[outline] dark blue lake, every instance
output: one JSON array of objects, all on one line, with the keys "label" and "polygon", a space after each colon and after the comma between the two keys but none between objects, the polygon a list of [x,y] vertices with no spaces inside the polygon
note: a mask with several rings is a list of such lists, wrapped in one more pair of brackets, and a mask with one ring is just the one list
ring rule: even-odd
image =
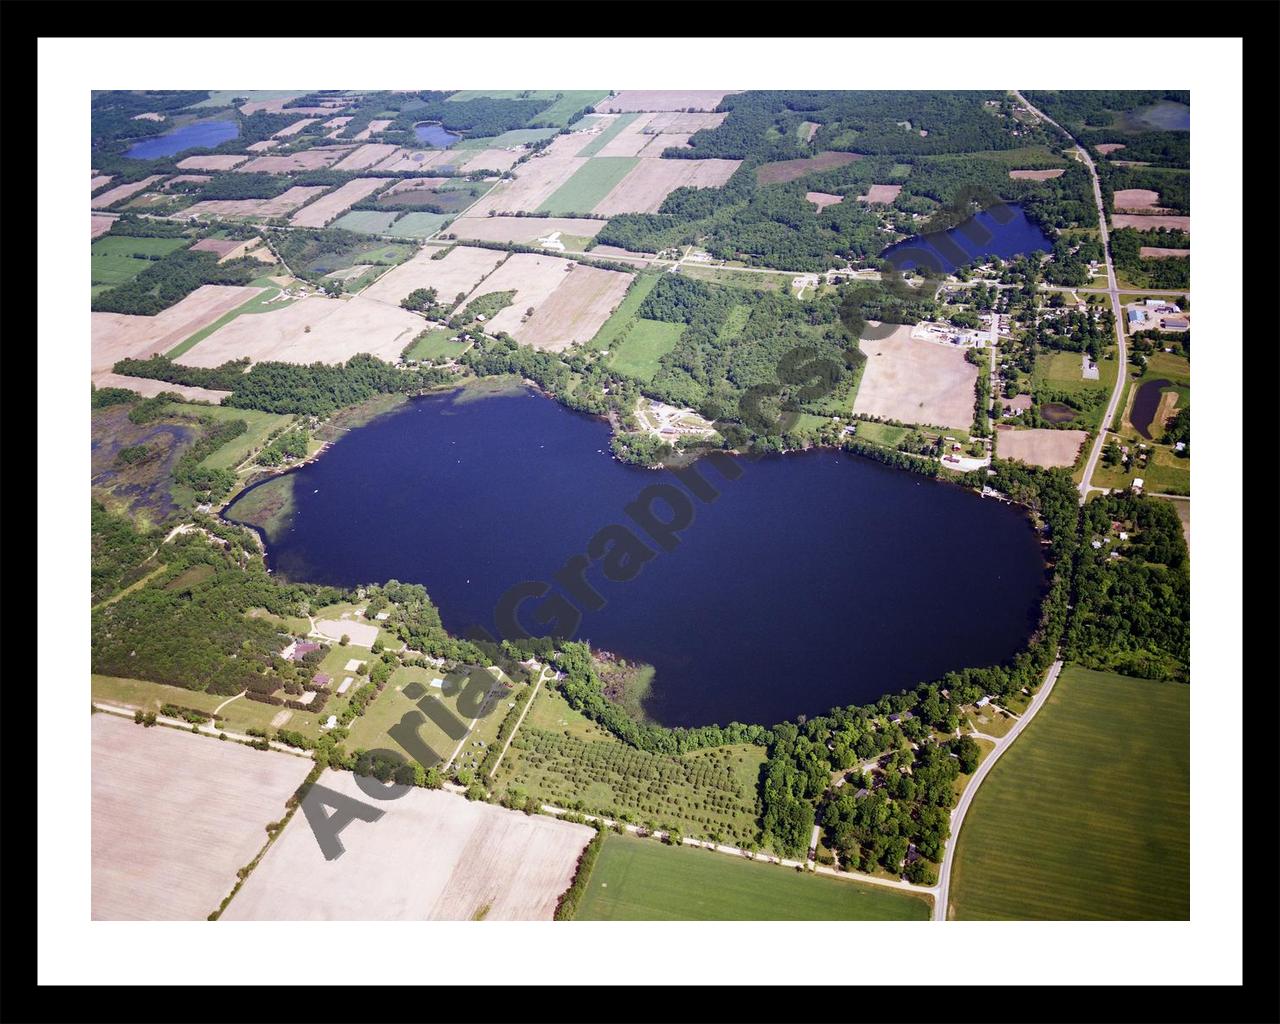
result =
[{"label": "dark blue lake", "polygon": [[418,141],[437,148],[447,148],[455,143],[460,139],[461,135],[449,132],[438,124],[420,124],[415,126],[414,131]]},{"label": "dark blue lake", "polygon": [[953,229],[938,233],[915,236],[887,248],[880,255],[899,269],[906,270],[929,264],[946,273],[979,257],[994,256],[1009,258],[1037,251],[1051,252],[1054,243],[1040,228],[1029,220],[1019,204],[1007,204],[995,210],[982,211]]},{"label": "dark blue lake", "polygon": [[124,153],[126,157],[140,159],[153,159],[174,155],[191,148],[212,148],[240,135],[238,123],[231,121],[205,121],[186,125],[166,134],[151,137],[134,144]]},{"label": "dark blue lake", "polygon": [[[607,603],[584,613],[575,637],[657,668],[647,712],[665,725],[776,721],[876,699],[957,668],[1001,662],[1021,647],[1033,628],[1045,575],[1037,536],[1019,511],[958,488],[846,454],[824,451],[739,461],[741,476],[727,481],[704,459],[696,468],[721,493],[710,503],[692,498],[693,519],[678,535],[675,550],[658,551],[629,582],[610,582],[593,561],[585,576]],[[573,413],[539,395],[523,392],[471,401],[448,395],[423,397],[344,435],[322,458],[292,474],[296,513],[291,525],[269,541],[269,565],[285,578],[346,585],[395,579],[425,584],[449,629],[460,634],[476,623],[496,634],[495,607],[506,590],[523,581],[547,581],[609,524],[623,524],[647,540],[624,508],[655,483],[682,487],[675,473],[625,466],[610,457],[608,424]],[[520,619],[531,634],[546,632],[534,622],[550,596],[523,604]],[[655,516],[669,519],[667,507],[653,500]]]}]

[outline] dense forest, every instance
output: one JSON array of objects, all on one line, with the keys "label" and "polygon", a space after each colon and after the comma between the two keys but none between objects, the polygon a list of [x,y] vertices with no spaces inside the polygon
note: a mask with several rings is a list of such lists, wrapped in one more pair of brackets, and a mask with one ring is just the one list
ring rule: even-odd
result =
[{"label": "dense forest", "polygon": [[1115,229],[1110,235],[1111,251],[1115,267],[1133,287],[1171,290],[1190,288],[1190,257],[1172,258],[1143,258],[1139,250],[1145,246],[1167,248],[1190,248],[1190,238],[1187,233],[1175,230],[1159,229],[1152,231],[1141,231],[1131,228]]},{"label": "dense forest", "polygon": [[[1076,582],[1076,604],[1067,646],[1069,656],[1083,665],[1146,678],[1186,680],[1189,670],[1190,623],[1190,588],[1189,561],[1180,520],[1171,502],[1120,491],[1089,502],[1083,510],[1082,536],[1090,542],[1082,546]],[[1121,523],[1131,539],[1122,543],[1111,523]],[[1094,539],[1103,541],[1098,549],[1091,546]]]}]

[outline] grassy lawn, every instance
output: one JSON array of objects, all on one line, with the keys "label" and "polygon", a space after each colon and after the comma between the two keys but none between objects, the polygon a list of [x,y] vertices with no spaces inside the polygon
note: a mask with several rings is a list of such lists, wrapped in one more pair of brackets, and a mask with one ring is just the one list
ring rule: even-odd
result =
[{"label": "grassy lawn", "polygon": [[601,328],[591,342],[591,347],[601,350],[607,350],[622,330],[635,319],[637,310],[660,279],[658,274],[642,273],[636,276],[619,306]]},{"label": "grassy lawn", "polygon": [[248,426],[248,430],[216,450],[203,460],[201,465],[213,468],[232,468],[247,458],[250,453],[263,445],[270,434],[292,422],[294,416],[227,407],[190,405],[183,403],[172,403],[165,408],[166,412],[206,416],[218,420],[244,420]]},{"label": "grassy lawn", "polygon": [[650,839],[609,835],[605,840],[576,915],[576,920],[927,920],[931,909],[925,898],[880,887],[831,878],[688,847],[670,847]]},{"label": "grassy lawn", "polygon": [[634,325],[608,359],[612,368],[645,381],[651,380],[658,370],[661,357],[674,349],[687,325],[642,319],[636,319]]},{"label": "grassy lawn", "polygon": [[1070,424],[1072,428],[1096,430],[1100,424],[1118,372],[1118,364],[1115,358],[1106,359],[1106,352],[1098,364],[1099,380],[1087,380],[1082,377],[1082,354],[1077,352],[1050,352],[1037,356],[1033,376],[1032,386],[1071,396],[1084,407]]},{"label": "grassy lawn", "polygon": [[570,214],[590,212],[638,162],[638,157],[597,157],[590,160],[576,171],[564,184],[543,203],[537,212],[555,216],[565,216]]},{"label": "grassy lawn", "polygon": [[649,754],[627,746],[571,708],[553,688],[544,683],[493,780],[498,793],[516,786],[545,803],[634,821],[676,826],[691,836],[738,843],[753,841],[757,835],[757,786],[765,749],[745,744],[706,749],[679,757]]},{"label": "grassy lawn", "polygon": [[681,267],[680,274],[691,278],[740,287],[752,290],[771,291],[790,290],[795,273],[779,272],[761,273],[746,269],[722,268],[692,264],[686,264]]},{"label": "grassy lawn", "polygon": [[620,114],[613,123],[591,142],[577,153],[582,157],[593,157],[598,153],[614,138],[618,135],[640,115],[636,113]]},{"label": "grassy lawn", "polygon": [[460,355],[470,347],[470,343],[460,343],[452,340],[457,332],[446,328],[438,328],[424,332],[415,342],[413,346],[406,354],[406,358],[412,360],[439,359],[449,359]]},{"label": "grassy lawn", "polygon": [[1189,919],[1189,687],[1141,680],[1067,666],[1047,704],[991,772],[976,796],[958,840],[953,882],[953,915],[959,919],[1085,920]]},{"label": "grassy lawn", "polygon": [[268,289],[254,296],[241,305],[223,315],[212,323],[192,334],[166,353],[168,358],[175,359],[188,351],[217,330],[241,315],[264,313],[285,308],[297,300],[289,299],[274,302],[282,290],[264,276],[251,283],[254,286]]},{"label": "grassy lawn", "polygon": [[[430,713],[424,714],[419,708],[419,703],[429,695],[442,705],[457,728],[468,730],[458,757],[457,766],[476,766],[496,734],[515,691],[498,686],[496,681],[485,683],[477,674],[478,684],[487,686],[493,694],[488,713],[480,716],[473,731],[468,729],[475,714],[467,673],[455,672],[447,675],[431,669],[401,667],[396,670],[384,689],[363,715],[351,723],[347,745],[349,749],[405,749],[387,732],[407,714],[421,721],[417,734],[442,761],[447,761],[459,745],[459,738],[451,735]],[[365,681],[365,677],[356,676],[350,693]]]},{"label": "grassy lawn", "polygon": [[857,421],[856,426],[856,436],[861,439],[873,443],[889,447],[894,447],[910,432],[910,428],[900,427],[868,421]]}]

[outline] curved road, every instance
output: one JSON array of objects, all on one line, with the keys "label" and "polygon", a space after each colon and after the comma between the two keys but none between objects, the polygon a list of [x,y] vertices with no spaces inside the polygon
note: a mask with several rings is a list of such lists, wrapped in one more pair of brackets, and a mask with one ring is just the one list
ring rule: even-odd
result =
[{"label": "curved road", "polygon": [[1041,687],[1024,712],[1002,739],[997,741],[995,749],[985,758],[966,787],[951,815],[951,834],[946,847],[935,892],[933,920],[943,921],[947,920],[950,878],[961,827],[974,796],[990,770],[1044,704],[1052,690],[1064,663],[1059,659],[1052,664]]},{"label": "curved road", "polygon": [[1086,148],[1080,145],[1069,132],[1031,104],[1019,91],[1013,89],[1013,94],[1029,111],[1060,130],[1075,144],[1092,177],[1096,204],[1098,209],[1100,237],[1103,243],[1108,286],[1106,290],[1110,297],[1115,323],[1114,327],[1118,351],[1118,371],[1115,386],[1086,464],[1079,488],[1082,503],[1092,490],[1106,491],[1106,489],[1092,486],[1091,479],[1105,442],[1105,438],[1124,388],[1126,373],[1126,351],[1122,307],[1111,257],[1106,215],[1096,167]]}]

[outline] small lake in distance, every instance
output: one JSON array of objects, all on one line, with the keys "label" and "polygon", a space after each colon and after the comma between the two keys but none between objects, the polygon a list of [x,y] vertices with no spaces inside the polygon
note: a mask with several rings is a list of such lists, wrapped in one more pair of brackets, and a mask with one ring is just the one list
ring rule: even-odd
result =
[{"label": "small lake in distance", "polygon": [[124,154],[127,158],[142,159],[153,159],[174,155],[188,149],[199,148],[212,148],[237,137],[239,133],[239,124],[233,121],[206,121],[189,124],[162,135],[147,138],[134,144]]},{"label": "small lake in distance", "polygon": [[898,269],[914,269],[922,263],[935,262],[945,274],[979,257],[996,256],[1007,259],[1040,250],[1047,253],[1053,250],[1053,242],[1038,226],[1030,221],[1019,204],[1006,204],[1000,212],[982,211],[956,227],[946,231],[909,238],[890,247],[880,254],[880,258],[891,261]]},{"label": "small lake in distance", "polygon": [[447,131],[439,123],[422,123],[414,126],[415,137],[421,142],[437,148],[448,148],[460,139],[461,135]]},{"label": "small lake in distance", "polygon": [[[594,561],[584,576],[607,602],[597,611],[585,607],[575,638],[657,668],[646,712],[664,725],[778,721],[869,701],[956,669],[1002,662],[1022,647],[1033,628],[1046,577],[1038,536],[1018,509],[949,485],[837,451],[814,451],[739,462],[742,475],[729,481],[703,460],[697,471],[721,493],[713,502],[690,499],[695,514],[671,551],[657,551],[633,580],[609,581]],[[417,398],[345,435],[319,459],[291,474],[295,515],[268,543],[268,565],[284,578],[348,586],[393,579],[424,584],[453,634],[477,624],[496,634],[495,607],[503,593],[521,581],[554,581],[556,572],[606,525],[621,524],[647,539],[624,509],[652,484],[680,485],[675,474],[624,465],[610,457],[608,424],[573,412],[537,394],[521,391],[475,400],[455,393]],[[525,603],[520,618],[530,633],[544,632],[534,621],[546,597]],[[653,514],[666,520],[669,511],[656,501]]]}]

